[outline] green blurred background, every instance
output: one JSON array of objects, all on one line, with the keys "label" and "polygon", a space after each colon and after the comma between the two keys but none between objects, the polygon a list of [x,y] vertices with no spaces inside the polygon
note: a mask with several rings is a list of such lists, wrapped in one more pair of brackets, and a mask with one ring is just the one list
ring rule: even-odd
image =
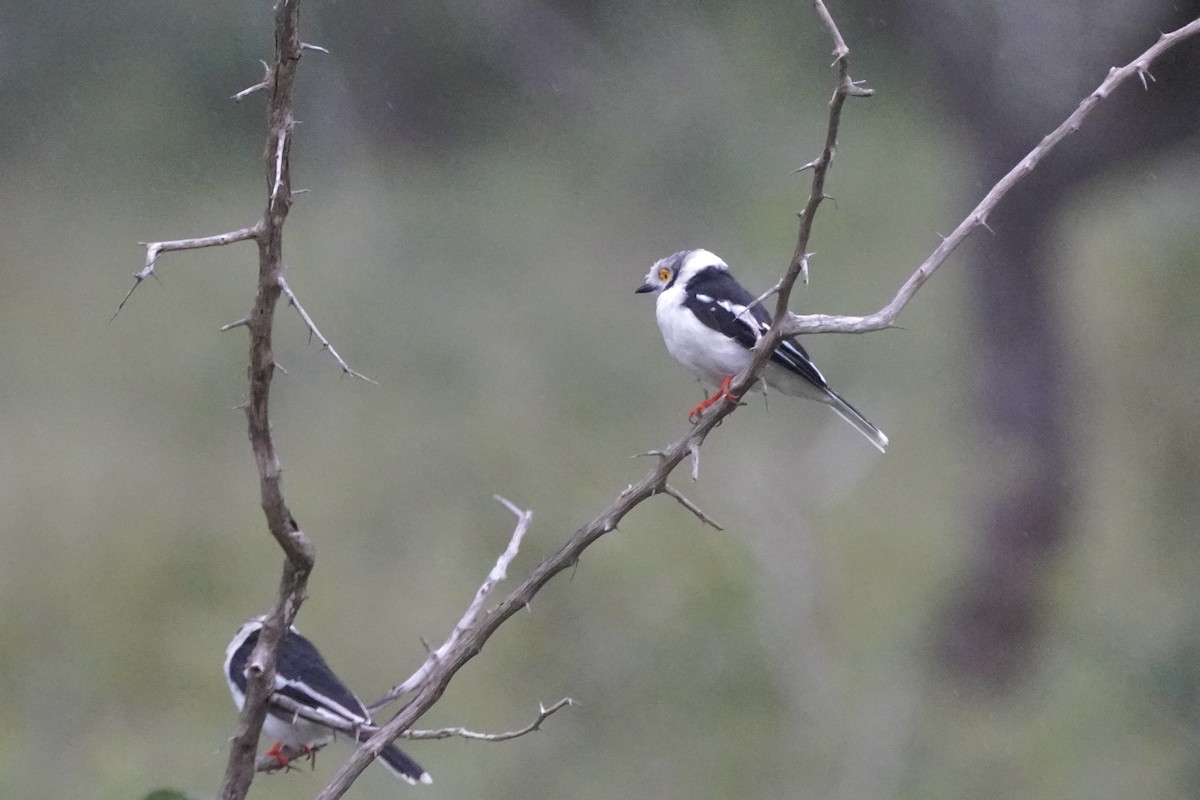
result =
[{"label": "green blurred background", "polygon": [[[579,701],[536,734],[507,744],[411,743],[407,748],[436,778],[432,788],[409,789],[374,767],[351,790],[354,797],[870,798],[1189,797],[1200,793],[1200,618],[1198,508],[1197,142],[1195,136],[1087,182],[1058,221],[1056,290],[1067,336],[1075,504],[1066,539],[1045,554],[1036,636],[1019,679],[984,690],[941,666],[933,645],[974,551],[969,526],[997,468],[972,410],[965,257],[953,258],[907,309],[896,332],[807,342],[832,384],[892,437],[883,457],[832,414],[811,404],[754,401],[709,437],[698,483],[673,481],[726,528],[713,532],[667,498],[648,501],[501,630],[420,725],[509,730],[564,695]],[[301,189],[284,237],[291,285],[342,354],[379,386],[343,377],[289,308],[279,310],[273,420],[291,508],[317,547],[317,566],[298,626],[367,700],[409,674],[455,622],[513,528],[495,493],[536,512],[514,575],[521,575],[648,468],[629,457],[679,437],[700,390],[664,352],[649,299],[632,294],[653,259],[697,245],[720,253],[752,290],[769,286],[786,266],[808,177],[791,175],[820,145],[831,82],[827,39],[807,5],[386,4],[308,3],[304,38],[332,49],[301,62],[292,180]],[[206,798],[218,789],[235,712],[219,669],[225,645],[242,620],[269,608],[282,558],[265,530],[244,422],[246,332],[217,330],[246,313],[254,296],[253,246],[163,256],[152,280],[110,321],[144,254],[137,241],[205,235],[253,223],[264,203],[263,98],[227,99],[258,79],[272,39],[268,3],[9,3],[0,14],[0,255],[3,340],[0,441],[0,797],[135,798],[166,785]],[[794,295],[798,310],[859,314],[877,309],[981,195],[958,122],[938,105],[887,20],[857,5],[834,10],[877,97],[848,106],[829,193],[816,227],[812,283]],[[316,794],[346,750],[331,747],[311,772],[260,777],[253,798]]]}]

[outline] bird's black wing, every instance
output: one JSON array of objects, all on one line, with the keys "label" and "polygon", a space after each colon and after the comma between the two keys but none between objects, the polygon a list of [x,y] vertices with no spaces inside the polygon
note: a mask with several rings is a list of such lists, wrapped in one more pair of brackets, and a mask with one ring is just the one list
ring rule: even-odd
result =
[{"label": "bird's black wing", "polygon": [[761,305],[747,308],[755,299],[726,271],[713,266],[696,274],[688,283],[685,293],[684,306],[690,311],[706,326],[736,341],[749,350],[770,326],[770,317]]},{"label": "bird's black wing", "polygon": [[327,711],[352,723],[370,722],[370,714],[359,699],[331,670],[319,652],[309,640],[293,630],[287,633],[277,656],[276,673],[276,693],[291,698],[302,705]]},{"label": "bird's black wing", "polygon": [[[729,337],[748,349],[752,348],[771,326],[771,317],[761,304],[748,308],[755,298],[726,271],[713,267],[700,271],[688,284],[684,304],[703,324]],[[827,389],[828,384],[803,347],[794,339],[784,339],[772,354],[771,360],[820,388]]]}]

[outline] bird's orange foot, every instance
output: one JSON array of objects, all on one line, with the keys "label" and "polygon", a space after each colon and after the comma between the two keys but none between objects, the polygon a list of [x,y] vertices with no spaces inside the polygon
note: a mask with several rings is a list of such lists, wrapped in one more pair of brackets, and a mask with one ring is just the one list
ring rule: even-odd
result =
[{"label": "bird's orange foot", "polygon": [[693,409],[688,415],[689,421],[695,423],[700,417],[704,411],[721,400],[727,397],[732,399],[736,399],[729,389],[733,376],[727,375],[714,395],[706,399]]},{"label": "bird's orange foot", "polygon": [[290,761],[290,760],[282,751],[282,742],[276,742],[264,755],[275,758],[279,763],[281,767],[287,767]]}]

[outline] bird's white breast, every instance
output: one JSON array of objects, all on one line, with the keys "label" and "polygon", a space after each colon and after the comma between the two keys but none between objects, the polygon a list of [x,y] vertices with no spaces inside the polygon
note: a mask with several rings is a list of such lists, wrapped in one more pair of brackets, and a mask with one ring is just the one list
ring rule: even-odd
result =
[{"label": "bird's white breast", "polygon": [[284,719],[269,713],[264,720],[262,730],[265,737],[273,741],[277,741],[295,750],[301,750],[305,747],[324,744],[334,738],[334,732],[330,729],[306,719],[295,716]]},{"label": "bird's white breast", "polygon": [[660,294],[656,302],[656,319],[669,353],[687,369],[702,380],[714,386],[719,385],[725,376],[737,374],[749,364],[752,357],[749,351],[733,340],[705,325],[683,305],[686,293],[678,283]]}]

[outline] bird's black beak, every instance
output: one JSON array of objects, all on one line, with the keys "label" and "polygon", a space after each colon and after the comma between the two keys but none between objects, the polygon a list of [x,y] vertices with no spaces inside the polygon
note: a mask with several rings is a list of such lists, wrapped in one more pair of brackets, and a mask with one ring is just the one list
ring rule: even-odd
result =
[{"label": "bird's black beak", "polygon": [[635,290],[635,293],[645,293],[653,291],[655,288],[651,283],[645,283]]}]

